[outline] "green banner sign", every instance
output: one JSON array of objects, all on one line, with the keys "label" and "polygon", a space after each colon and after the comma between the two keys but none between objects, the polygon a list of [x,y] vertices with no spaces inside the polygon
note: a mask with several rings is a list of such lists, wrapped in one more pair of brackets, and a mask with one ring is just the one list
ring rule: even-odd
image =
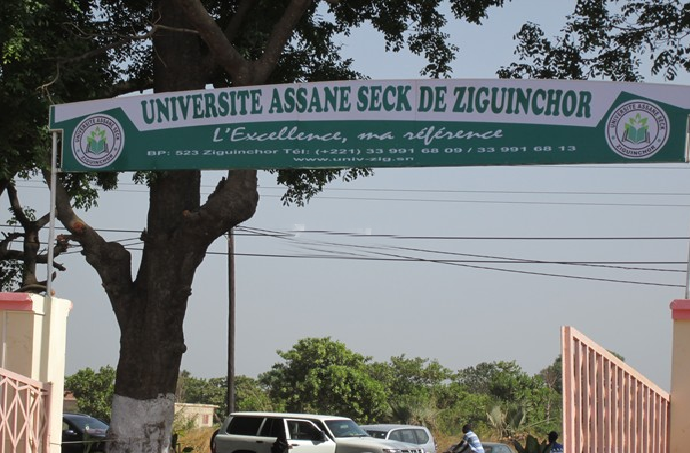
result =
[{"label": "green banner sign", "polygon": [[348,81],[276,85],[164,93],[58,105],[50,107],[50,129],[62,131],[62,150],[58,166],[66,172],[252,168],[257,169],[510,165],[551,164],[672,162],[687,162],[686,138],[690,103],[690,87],[675,85],[552,80],[445,80]]}]

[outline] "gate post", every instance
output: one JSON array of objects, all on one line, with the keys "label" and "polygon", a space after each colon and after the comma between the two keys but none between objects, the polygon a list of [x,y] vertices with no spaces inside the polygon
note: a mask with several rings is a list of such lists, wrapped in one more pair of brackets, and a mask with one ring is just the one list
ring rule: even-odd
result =
[{"label": "gate post", "polygon": [[40,382],[52,384],[48,405],[49,409],[48,420],[48,452],[53,453],[60,453],[61,449],[62,414],[64,394],[64,380],[66,345],[66,328],[67,318],[73,304],[68,300],[25,293],[0,293],[0,367]]},{"label": "gate post", "polygon": [[690,300],[680,299],[671,302],[670,307],[672,311],[673,325],[673,339],[670,406],[670,453],[682,453],[686,452],[690,443],[690,381],[688,377],[690,373]]}]

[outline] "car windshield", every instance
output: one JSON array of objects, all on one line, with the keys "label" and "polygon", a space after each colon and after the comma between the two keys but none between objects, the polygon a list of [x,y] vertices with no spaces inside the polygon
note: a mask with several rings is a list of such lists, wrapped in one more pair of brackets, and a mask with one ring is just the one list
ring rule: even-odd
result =
[{"label": "car windshield", "polygon": [[76,417],[70,420],[80,429],[85,432],[92,433],[100,432],[104,432],[108,429],[108,425],[97,419],[89,417]]},{"label": "car windshield", "polygon": [[341,438],[346,437],[369,437],[369,434],[360,427],[352,420],[326,420],[325,422],[328,427],[335,437]]},{"label": "car windshield", "polygon": [[370,430],[366,430],[369,435],[371,435],[373,437],[381,439],[385,439],[386,437],[387,432],[385,431]]}]

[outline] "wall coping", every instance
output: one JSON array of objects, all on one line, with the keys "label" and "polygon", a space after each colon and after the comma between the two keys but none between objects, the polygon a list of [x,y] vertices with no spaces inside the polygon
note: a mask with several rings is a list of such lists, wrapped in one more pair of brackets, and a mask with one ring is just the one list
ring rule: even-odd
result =
[{"label": "wall coping", "polygon": [[14,293],[0,292],[0,310],[13,311],[33,311],[33,301],[31,293]]},{"label": "wall coping", "polygon": [[690,320],[690,300],[686,299],[676,299],[671,302],[670,307],[672,311],[672,318],[675,320]]}]

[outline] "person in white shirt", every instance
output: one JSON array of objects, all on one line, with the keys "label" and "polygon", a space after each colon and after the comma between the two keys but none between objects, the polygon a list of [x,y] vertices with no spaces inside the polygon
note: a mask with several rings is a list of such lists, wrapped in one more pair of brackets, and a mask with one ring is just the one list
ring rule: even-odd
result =
[{"label": "person in white shirt", "polygon": [[458,453],[465,453],[469,452],[476,453],[486,453],[478,437],[471,429],[471,424],[466,424],[462,427],[462,431],[464,434],[462,440],[458,446],[459,448]]}]

